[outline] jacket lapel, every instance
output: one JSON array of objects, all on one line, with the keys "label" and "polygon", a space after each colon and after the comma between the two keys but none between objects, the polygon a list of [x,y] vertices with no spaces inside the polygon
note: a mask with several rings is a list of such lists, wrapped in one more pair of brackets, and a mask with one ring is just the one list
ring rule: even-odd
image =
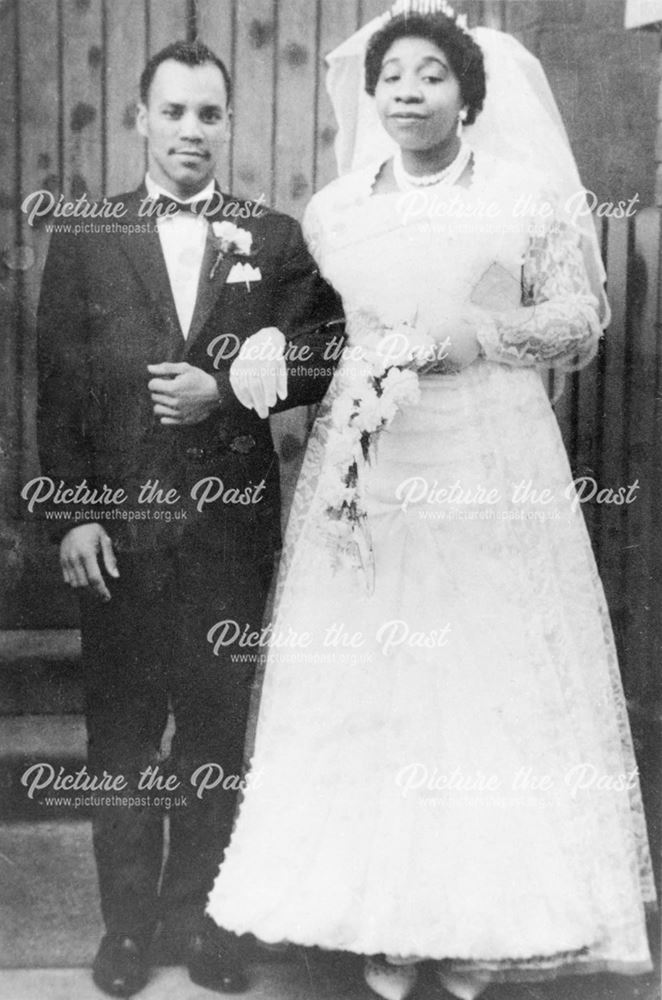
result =
[{"label": "jacket lapel", "polygon": [[[230,270],[236,259],[231,255],[225,255],[214,269],[218,251],[215,246],[211,226],[209,224],[198,284],[196,303],[189,331],[186,340],[185,355],[188,354],[204,327],[223,289]],[[213,277],[210,276],[213,269]]]},{"label": "jacket lapel", "polygon": [[237,258],[234,254],[226,254],[214,268],[218,254],[212,231],[209,224],[198,284],[196,302],[190,328],[186,339],[180,326],[166,265],[157,231],[152,218],[152,225],[144,225],[150,222],[149,216],[139,217],[138,207],[147,194],[144,187],[133,193],[127,204],[127,221],[131,220],[137,223],[133,232],[121,231],[119,236],[122,247],[138,273],[148,294],[163,320],[168,337],[172,340],[175,351],[180,357],[186,357],[203,330],[224,288],[229,273]]}]

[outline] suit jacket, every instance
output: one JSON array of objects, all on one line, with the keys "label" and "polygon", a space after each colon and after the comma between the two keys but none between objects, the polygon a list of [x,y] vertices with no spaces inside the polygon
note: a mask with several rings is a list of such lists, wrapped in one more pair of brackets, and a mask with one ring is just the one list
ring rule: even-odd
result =
[{"label": "suit jacket", "polygon": [[[180,328],[155,222],[138,213],[147,191],[141,189],[109,200],[126,208],[122,218],[95,221],[85,233],[58,231],[52,239],[44,272],[38,314],[38,442],[43,474],[72,488],[85,481],[89,489],[125,490],[125,503],[56,504],[58,510],[70,509],[81,520],[52,522],[59,537],[83,519],[100,521],[119,549],[137,550],[182,543],[260,552],[266,560],[279,542],[279,479],[269,423],[241,405],[230,388],[228,374],[234,355],[218,349],[218,336],[229,335],[237,344],[263,327],[276,325],[297,348],[298,356],[288,363],[288,399],[273,410],[317,402],[327,389],[338,352],[329,357],[327,345],[343,331],[340,299],[321,278],[303,240],[299,225],[290,217],[226,195],[219,221],[226,217],[253,235],[252,265],[261,271],[261,279],[250,284],[226,282],[232,266],[243,258],[226,253],[210,277],[217,254],[210,231],[201,270],[196,307],[187,339]],[[163,426],[153,413],[147,364],[185,361],[214,375],[220,390],[220,406],[206,420],[191,427]],[[137,502],[142,486],[158,481],[160,491],[175,490],[176,504]],[[210,482],[207,503],[198,511],[202,479]]]}]

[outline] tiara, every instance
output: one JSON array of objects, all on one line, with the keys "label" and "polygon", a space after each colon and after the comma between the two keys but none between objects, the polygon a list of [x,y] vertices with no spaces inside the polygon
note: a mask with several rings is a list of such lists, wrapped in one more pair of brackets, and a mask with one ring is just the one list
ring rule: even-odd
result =
[{"label": "tiara", "polygon": [[468,30],[467,14],[457,14],[447,0],[395,0],[390,9],[391,16],[412,14],[429,15],[442,13],[456,23],[458,27],[464,30]]}]

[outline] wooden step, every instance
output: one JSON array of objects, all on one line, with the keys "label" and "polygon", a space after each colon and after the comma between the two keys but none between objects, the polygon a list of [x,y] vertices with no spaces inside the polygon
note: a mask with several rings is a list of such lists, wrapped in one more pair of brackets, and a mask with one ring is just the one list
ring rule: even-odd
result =
[{"label": "wooden step", "polygon": [[24,715],[13,717],[5,716],[0,718],[0,819],[14,821],[23,819],[50,820],[66,816],[79,819],[89,816],[89,810],[64,800],[73,797],[64,791],[58,803],[45,801],[51,798],[59,797],[60,793],[47,786],[30,797],[27,786],[21,780],[31,766],[41,763],[45,764],[44,781],[47,773],[56,776],[62,767],[68,773],[77,772],[86,762],[86,735],[84,719],[77,715]]},{"label": "wooden step", "polygon": [[80,666],[81,648],[79,631],[74,629],[40,630],[0,630],[0,716],[31,714],[68,714],[81,712],[84,708],[80,680]]},{"label": "wooden step", "polygon": [[[333,972],[327,969],[328,964],[321,959],[311,961],[301,958],[288,964],[276,965],[262,963],[248,967],[249,985],[247,992],[241,994],[242,1000],[345,1000],[369,1000],[369,993],[362,981],[360,960],[348,954]],[[4,1000],[102,1000],[102,995],[93,984],[89,968],[36,968],[0,971],[0,997]],[[154,967],[147,985],[138,995],[141,1000],[213,1000],[220,995],[192,984],[185,967]],[[522,994],[520,1000],[538,1000],[537,994]],[[651,995],[640,1000],[654,1000]],[[612,1000],[626,1000],[620,996]],[[607,996],[599,1000],[610,1000]]]}]

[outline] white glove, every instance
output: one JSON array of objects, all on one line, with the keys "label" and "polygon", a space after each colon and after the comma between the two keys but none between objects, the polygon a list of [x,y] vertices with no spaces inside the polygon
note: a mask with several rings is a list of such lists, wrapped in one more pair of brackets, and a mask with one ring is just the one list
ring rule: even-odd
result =
[{"label": "white glove", "polygon": [[267,418],[270,407],[274,406],[278,398],[284,400],[287,396],[287,372],[284,355],[286,341],[282,332],[274,327],[262,329],[246,339],[242,345],[238,356],[231,365],[229,376],[231,386],[238,400],[247,408],[254,409],[261,418]]}]

